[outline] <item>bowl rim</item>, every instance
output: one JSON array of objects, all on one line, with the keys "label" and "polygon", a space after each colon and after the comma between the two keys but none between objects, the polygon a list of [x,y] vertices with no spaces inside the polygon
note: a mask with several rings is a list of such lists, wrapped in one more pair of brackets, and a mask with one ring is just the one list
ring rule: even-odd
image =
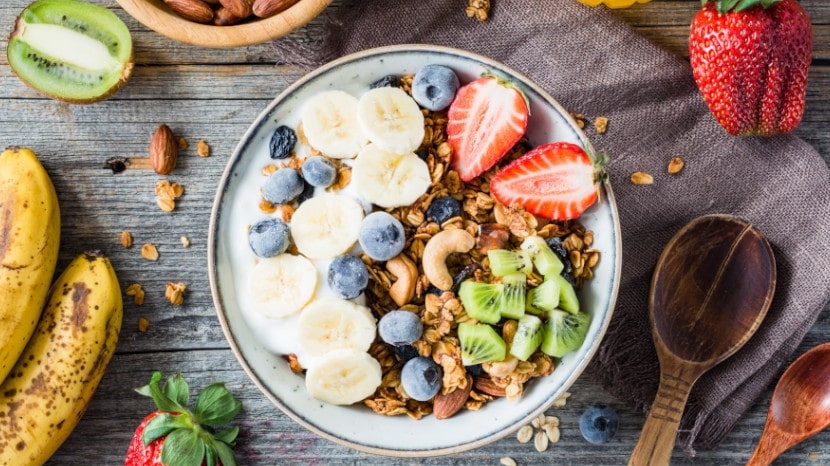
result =
[{"label": "bowl rim", "polygon": [[[358,443],[334,435],[314,425],[288,406],[267,388],[243,356],[240,348],[230,332],[229,324],[225,317],[222,298],[217,279],[217,246],[219,239],[218,224],[223,196],[228,188],[234,166],[247,141],[277,104],[308,82],[343,64],[389,53],[414,52],[436,52],[459,56],[488,64],[495,64],[502,70],[522,80],[522,84],[536,92],[547,102],[565,115],[570,115],[553,96],[527,76],[511,67],[487,56],[457,48],[427,44],[399,44],[365,49],[333,60],[311,71],[290,85],[269,102],[240,139],[225,167],[213,203],[210,216],[207,247],[209,284],[214,305],[223,332],[234,355],[250,379],[269,400],[290,418],[305,428],[319,436],[335,443],[364,453],[399,458],[428,458],[454,454],[479,448],[508,436],[549,408],[557,399],[552,398],[528,412],[523,420],[501,430],[466,443],[433,449],[407,450],[395,450]],[[613,191],[609,183],[604,183],[601,187],[600,199],[609,205],[615,233],[613,241],[615,256],[614,267],[605,318],[597,333],[597,342],[588,350],[562,385],[563,392],[580,377],[598,350],[612,319],[619,291],[622,257],[621,229],[618,209]],[[580,128],[573,127],[590,151],[595,152],[591,142]]]},{"label": "bowl rim", "polygon": [[115,0],[133,18],[150,29],[169,38],[192,45],[214,48],[231,48],[259,44],[281,37],[306,24],[328,7],[332,0],[301,0],[285,10],[271,17],[229,26],[219,26],[194,22],[186,19],[173,12],[162,0]]}]

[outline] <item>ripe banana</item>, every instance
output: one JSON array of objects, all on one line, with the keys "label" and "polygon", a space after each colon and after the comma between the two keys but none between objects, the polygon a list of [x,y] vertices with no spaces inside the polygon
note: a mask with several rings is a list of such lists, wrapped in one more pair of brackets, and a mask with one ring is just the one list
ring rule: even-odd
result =
[{"label": "ripe banana", "polygon": [[60,213],[57,195],[49,176],[31,150],[13,147],[5,150],[0,157],[0,381],[4,380],[10,372],[30,338],[43,309],[56,266],[60,239]]},{"label": "ripe banana", "polygon": [[252,270],[248,284],[248,292],[252,309],[267,318],[276,318],[285,317],[300,311],[313,297],[317,289],[318,275],[314,263],[302,256],[284,253],[275,257],[269,258],[261,258]]},{"label": "ripe banana", "polygon": [[389,208],[409,205],[413,203],[428,190],[432,182],[430,172],[426,163],[413,152],[398,154],[386,151],[372,142],[362,149],[355,160],[352,170],[352,181],[358,193],[372,203],[385,208]]},{"label": "ripe banana", "polygon": [[346,252],[358,241],[360,226],[364,217],[364,209],[357,201],[346,195],[335,194],[326,192],[315,196],[302,203],[292,215],[290,226],[291,237],[300,253],[311,259],[330,259]]},{"label": "ripe banana", "polygon": [[122,321],[123,307],[120,286],[109,259],[96,253],[84,253],[73,260],[59,277],[52,289],[35,332],[9,377],[0,385],[0,466],[35,466],[44,464],[71,433],[85,411],[114,353]]},{"label": "ripe banana", "polygon": [[395,154],[403,154],[413,152],[422,144],[425,135],[424,122],[424,116],[415,100],[404,91],[395,87],[379,87],[368,91],[361,96],[358,102],[357,113],[358,121],[363,132],[371,142],[385,151]]},{"label": "ripe banana", "polygon": [[316,357],[337,349],[351,349],[366,352],[375,339],[376,333],[376,320],[368,307],[338,298],[322,298],[314,301],[306,306],[300,314],[298,325],[298,335],[302,348],[309,354]]},{"label": "ripe banana", "polygon": [[305,380],[306,388],[309,394],[316,399],[336,405],[349,405],[360,401],[371,395],[382,382],[382,370],[379,362],[367,353],[352,349],[337,349],[324,354],[315,360],[315,364],[307,370]]},{"label": "ripe banana", "polygon": [[310,145],[324,154],[332,158],[341,159],[354,157],[360,149],[367,141],[367,137],[362,131],[358,122],[357,113],[358,99],[350,94],[340,90],[331,90],[317,94],[307,101],[301,112],[301,122],[303,131]]}]

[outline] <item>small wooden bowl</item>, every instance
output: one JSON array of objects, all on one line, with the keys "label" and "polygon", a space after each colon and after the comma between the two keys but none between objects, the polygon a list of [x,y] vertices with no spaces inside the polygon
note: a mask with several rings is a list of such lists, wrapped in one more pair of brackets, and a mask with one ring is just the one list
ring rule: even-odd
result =
[{"label": "small wooden bowl", "polygon": [[161,0],[115,0],[125,11],[142,24],[160,34],[188,44],[216,48],[230,48],[257,44],[281,37],[304,25],[319,14],[330,4],[332,0],[301,0],[287,9],[269,18],[249,20],[243,23],[229,26],[218,26],[197,23],[186,19],[176,14]]}]

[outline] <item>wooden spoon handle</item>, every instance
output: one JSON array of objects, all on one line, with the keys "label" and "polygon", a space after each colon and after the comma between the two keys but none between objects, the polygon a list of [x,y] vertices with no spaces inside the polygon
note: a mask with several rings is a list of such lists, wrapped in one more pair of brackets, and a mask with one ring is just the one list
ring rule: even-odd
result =
[{"label": "wooden spoon handle", "polygon": [[637,444],[629,460],[628,466],[665,466],[669,464],[676,439],[676,433],[693,383],[671,374],[661,374],[660,382],[658,391],[649,413]]},{"label": "wooden spoon handle", "polygon": [[790,436],[782,432],[772,420],[771,415],[767,420],[765,427],[757,445],[752,455],[745,466],[768,466],[784,452],[793,446],[800,439],[794,439]]}]

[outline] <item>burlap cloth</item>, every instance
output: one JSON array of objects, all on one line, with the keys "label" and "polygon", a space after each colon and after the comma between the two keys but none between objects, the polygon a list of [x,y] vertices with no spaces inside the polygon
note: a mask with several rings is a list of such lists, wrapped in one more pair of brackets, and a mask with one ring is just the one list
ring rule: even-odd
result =
[{"label": "burlap cloth", "polygon": [[[698,448],[714,448],[784,367],[830,297],[830,170],[814,148],[792,135],[769,138],[738,138],[727,135],[710,115],[694,83],[688,62],[653,44],[603,8],[591,8],[570,0],[493,0],[490,20],[480,23],[465,16],[463,0],[345,0],[327,13],[327,36],[321,45],[285,40],[272,44],[283,60],[311,67],[342,55],[372,47],[401,43],[430,43],[466,49],[494,58],[528,75],[573,112],[583,113],[589,122],[596,116],[609,117],[608,130],[602,135],[586,130],[595,147],[612,157],[608,169],[618,205],[622,229],[623,261],[620,293],[609,330],[585,375],[595,378],[608,392],[643,412],[649,408],[657,391],[659,370],[648,318],[648,296],[652,270],[665,244],[682,225],[699,216],[712,213],[734,214],[754,224],[772,243],[778,266],[778,284],[772,305],[759,331],[738,353],[703,376],[693,388],[678,434],[678,443],[689,456]],[[634,186],[628,178],[636,170],[654,175],[654,185]],[[680,175],[667,175],[667,162],[680,155],[687,163]]]}]

